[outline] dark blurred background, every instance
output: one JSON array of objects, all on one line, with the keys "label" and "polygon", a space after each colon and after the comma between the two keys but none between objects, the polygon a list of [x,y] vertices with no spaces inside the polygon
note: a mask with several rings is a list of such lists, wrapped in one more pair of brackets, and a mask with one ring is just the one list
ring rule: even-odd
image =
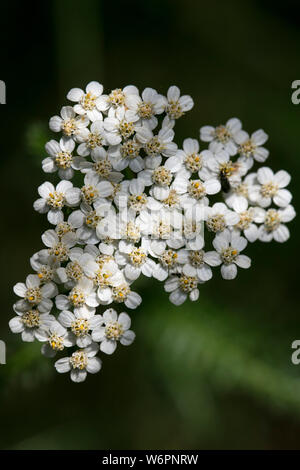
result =
[{"label": "dark blurred background", "polygon": [[137,338],[131,348],[119,347],[112,357],[104,357],[103,371],[79,385],[71,383],[69,376],[55,374],[53,362],[39,355],[40,344],[22,343],[20,337],[9,332],[7,323],[12,316],[13,286],[30,272],[29,257],[42,246],[40,235],[48,226],[44,217],[34,212],[32,205],[37,196],[37,186],[48,178],[41,170],[45,142],[54,136],[47,129],[49,117],[58,113],[70,87],[84,87],[90,80],[99,80],[107,90],[133,83],[141,90],[149,85],[164,94],[172,83],[194,98],[195,108],[178,123],[176,136],[179,146],[185,137],[197,138],[199,127],[206,124],[217,125],[234,116],[239,117],[249,132],[262,128],[269,134],[270,157],[267,164],[275,170],[284,168],[294,176],[291,184],[296,210],[300,192],[298,179],[300,163],[300,107],[291,103],[291,82],[300,78],[300,2],[259,0],[227,1],[161,0],[114,2],[87,0],[83,2],[66,0],[25,2],[10,1],[1,4],[1,77],[7,84],[7,104],[0,107],[1,195],[1,297],[0,338],[7,342],[7,365],[0,365],[0,447],[6,449],[108,449],[166,448],[181,449],[300,448],[300,366],[291,365],[291,342],[300,337],[299,298],[298,218],[290,224],[291,238],[285,245],[257,243],[248,247],[247,253],[253,260],[252,269],[240,272],[234,282],[222,281],[217,271],[212,282],[202,286],[199,301],[175,307],[170,304],[161,284],[148,280],[139,284],[144,303],[132,316]]}]

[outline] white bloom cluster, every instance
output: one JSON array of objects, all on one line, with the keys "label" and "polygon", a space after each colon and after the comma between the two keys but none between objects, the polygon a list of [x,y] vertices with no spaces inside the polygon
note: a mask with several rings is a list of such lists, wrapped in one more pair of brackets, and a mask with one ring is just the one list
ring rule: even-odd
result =
[{"label": "white bloom cluster", "polygon": [[[286,188],[291,178],[285,170],[274,173],[267,167],[248,173],[255,161],[264,163],[270,153],[263,146],[269,137],[260,129],[249,136],[242,128],[242,124],[236,117],[217,127],[205,126],[200,129],[200,139],[208,143],[208,149],[201,149],[197,139],[186,138],[180,150],[174,141],[175,121],[193,107],[192,97],[180,94],[179,87],[171,86],[166,97],[147,87],[141,94],[135,86],[112,90],[109,95],[103,94],[103,85],[91,81],[84,90],[74,87],[67,96],[74,106],[64,106],[59,115],[52,117],[49,124],[52,131],[61,133],[61,137],[46,144],[47,157],[42,162],[44,173],[57,173],[60,180],[56,186],[47,181],[38,188],[39,197],[33,207],[40,213],[45,213],[52,227],[41,236],[45,248],[34,254],[30,261],[34,274],[28,275],[25,283],[16,283],[14,293],[22,298],[14,304],[15,317],[8,323],[13,333],[21,333],[23,341],[41,341],[43,355],[52,357],[68,348],[70,353],[54,362],[59,373],[69,372],[74,382],[84,381],[88,373],[96,373],[102,367],[98,352],[113,354],[119,341],[123,345],[130,345],[136,336],[130,329],[131,320],[127,313],[115,311],[119,303],[129,309],[136,309],[143,299],[132,288],[132,284],[141,274],[162,281],[172,303],[179,306],[188,298],[193,301],[198,299],[200,285],[212,278],[213,268],[220,266],[223,279],[235,279],[238,267],[249,268],[252,260],[241,252],[254,240],[285,242],[290,236],[285,223],[293,219],[296,213],[290,204],[292,196]],[[206,250],[211,242],[213,250]]]}]

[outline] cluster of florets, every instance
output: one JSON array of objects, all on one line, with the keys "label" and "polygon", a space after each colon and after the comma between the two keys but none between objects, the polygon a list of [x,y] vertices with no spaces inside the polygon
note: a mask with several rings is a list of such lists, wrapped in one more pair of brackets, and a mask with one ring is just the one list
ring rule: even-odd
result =
[{"label": "cluster of florets", "polygon": [[[248,242],[275,240],[282,243],[290,237],[286,225],[296,214],[290,203],[293,196],[286,188],[290,181],[290,175],[282,170],[275,173],[265,165],[255,172],[249,172],[255,162],[264,163],[270,152],[263,146],[269,137],[260,129],[249,136],[242,128],[242,124],[236,117],[217,127],[204,126],[200,130],[200,139],[208,143],[208,149],[201,149],[197,139],[185,139],[180,150],[174,141],[175,121],[193,107],[193,100],[173,85],[164,97],[149,87],[141,93],[133,86],[113,90],[109,95],[103,94],[103,85],[92,81],[84,90],[73,88],[67,96],[74,106],[64,106],[59,115],[50,118],[50,130],[62,134],[59,140],[52,140],[46,144],[47,157],[41,162],[45,173],[57,173],[61,181],[55,186],[47,181],[38,188],[39,197],[33,207],[40,213],[47,214],[48,221],[53,227],[41,235],[45,248],[32,255],[31,266],[35,273],[27,276],[26,283],[17,283],[13,291],[22,298],[13,305],[17,315],[10,322],[11,331],[21,334],[23,341],[43,341],[42,353],[47,356],[63,355],[54,363],[58,372],[71,372],[71,380],[78,382],[84,381],[88,372],[95,373],[102,367],[98,352],[113,354],[118,344],[130,345],[136,336],[130,329],[131,320],[126,312],[116,313],[119,308],[136,309],[143,299],[132,288],[133,282],[141,275],[162,281],[172,303],[179,306],[188,298],[195,302],[199,295],[199,286],[212,278],[214,269],[219,266],[223,279],[235,279],[238,268],[250,268],[251,259],[242,253]],[[76,185],[71,182],[77,172]],[[68,356],[63,352],[70,347]],[[207,250],[211,242],[213,249]]]}]

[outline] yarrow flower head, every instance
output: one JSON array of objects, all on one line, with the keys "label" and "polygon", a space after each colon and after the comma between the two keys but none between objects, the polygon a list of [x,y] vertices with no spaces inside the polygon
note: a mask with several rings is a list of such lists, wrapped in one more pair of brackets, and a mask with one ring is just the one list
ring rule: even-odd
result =
[{"label": "yarrow flower head", "polygon": [[42,170],[59,178],[57,183],[46,181],[38,187],[39,198],[34,202],[34,210],[46,216],[52,227],[42,234],[43,248],[32,255],[30,262],[34,274],[29,274],[24,283],[20,282],[13,287],[18,298],[13,307],[15,313],[9,324],[11,331],[20,334],[23,342],[39,341],[43,356],[56,357],[55,367],[58,373],[70,372],[71,381],[83,382],[89,374],[98,373],[102,366],[101,354],[113,354],[119,343],[126,346],[133,343],[136,334],[131,330],[131,319],[124,309],[136,310],[143,300],[132,284],[140,277],[154,278],[162,282],[171,302],[178,306],[187,300],[197,301],[204,284],[212,279],[219,265],[222,278],[229,280],[236,278],[239,268],[250,268],[251,260],[244,252],[249,242],[284,242],[291,236],[287,225],[295,216],[291,193],[287,188],[292,177],[284,170],[274,172],[267,166],[252,170],[253,164],[265,162],[270,153],[264,146],[269,137],[262,129],[248,135],[239,119],[231,118],[225,124],[200,127],[200,139],[204,145],[194,138],[185,138],[182,147],[175,142],[175,123],[193,107],[192,97],[181,93],[178,87],[171,85],[165,96],[150,87],[141,92],[132,84],[103,94],[103,85],[93,80],[84,89],[72,88],[67,95],[68,103],[49,120],[49,127],[57,135],[44,146],[47,154],[42,161]]}]

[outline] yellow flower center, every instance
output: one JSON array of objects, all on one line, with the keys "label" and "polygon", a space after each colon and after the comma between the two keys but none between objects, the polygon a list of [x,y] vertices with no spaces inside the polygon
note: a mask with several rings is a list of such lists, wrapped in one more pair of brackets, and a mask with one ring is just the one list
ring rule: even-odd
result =
[{"label": "yellow flower center", "polygon": [[35,288],[30,288],[26,290],[25,297],[25,299],[33,305],[36,305],[40,303],[42,298],[42,296],[41,291],[39,287],[33,287]]},{"label": "yellow flower center", "polygon": [[62,169],[66,169],[71,167],[72,161],[72,155],[70,152],[62,151],[58,153],[55,158],[55,162],[58,167]]},{"label": "yellow flower center", "polygon": [[38,328],[40,325],[40,315],[38,311],[36,310],[30,310],[28,311],[22,315],[21,319],[24,325],[28,328]]},{"label": "yellow flower center", "polygon": [[70,363],[73,369],[77,369],[81,370],[85,369],[88,363],[88,359],[87,355],[84,351],[80,350],[73,353],[70,359]]},{"label": "yellow flower center", "polygon": [[105,330],[105,334],[107,338],[108,339],[115,340],[119,340],[122,335],[123,335],[124,331],[123,327],[117,322],[112,322],[108,324],[107,323]]},{"label": "yellow flower center", "polygon": [[84,336],[88,333],[89,329],[89,324],[88,320],[84,319],[76,319],[71,325],[71,331],[76,335],[74,336],[80,337]]}]

